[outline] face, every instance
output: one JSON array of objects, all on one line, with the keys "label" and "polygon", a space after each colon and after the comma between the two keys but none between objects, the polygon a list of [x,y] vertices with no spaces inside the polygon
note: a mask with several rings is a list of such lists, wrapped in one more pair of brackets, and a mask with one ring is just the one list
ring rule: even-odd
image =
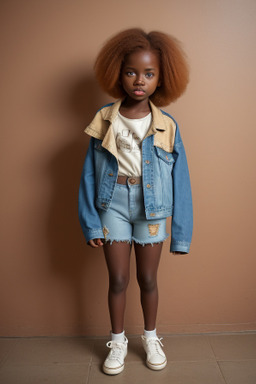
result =
[{"label": "face", "polygon": [[136,101],[140,101],[147,100],[155,91],[158,86],[160,86],[160,70],[159,59],[156,53],[152,51],[144,50],[140,50],[132,53],[126,56],[124,64],[122,69],[121,76],[121,82],[124,89],[128,97]]}]

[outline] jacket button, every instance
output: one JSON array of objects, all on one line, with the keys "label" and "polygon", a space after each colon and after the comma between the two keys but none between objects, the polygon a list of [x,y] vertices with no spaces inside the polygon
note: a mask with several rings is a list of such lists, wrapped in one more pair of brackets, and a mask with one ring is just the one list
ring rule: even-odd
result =
[{"label": "jacket button", "polygon": [[153,217],[155,216],[155,213],[150,213],[150,216]]},{"label": "jacket button", "polygon": [[149,184],[147,184],[147,188],[151,188],[151,185]]},{"label": "jacket button", "polygon": [[150,164],[150,161],[148,160],[145,161],[146,164]]},{"label": "jacket button", "polygon": [[105,203],[102,203],[101,206],[104,207],[105,207]]},{"label": "jacket button", "polygon": [[107,175],[112,176],[113,176],[113,173],[110,173]]},{"label": "jacket button", "polygon": [[169,160],[168,156],[166,154],[166,159]]}]

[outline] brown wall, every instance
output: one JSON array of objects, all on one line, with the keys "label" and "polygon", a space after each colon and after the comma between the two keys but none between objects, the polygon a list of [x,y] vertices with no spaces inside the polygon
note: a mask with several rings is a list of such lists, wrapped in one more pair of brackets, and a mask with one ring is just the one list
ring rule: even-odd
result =
[{"label": "brown wall", "polygon": [[[109,332],[110,326],[107,309],[107,275],[102,250],[92,250],[86,246],[78,221],[77,210],[77,198],[80,175],[88,142],[83,132],[99,106],[111,100],[100,91],[95,82],[92,70],[93,62],[101,45],[106,38],[122,29],[137,26],[150,30],[156,29],[175,35],[182,41],[189,57],[191,69],[191,81],[186,94],[174,104],[166,108],[179,122],[189,162],[192,182],[195,218],[194,235],[190,254],[186,256],[169,255],[169,239],[165,244],[159,272],[160,300],[158,326],[159,332],[200,332],[256,329],[256,303],[255,200],[256,193],[255,172],[255,112],[256,58],[255,47],[256,25],[256,0],[185,0],[131,1],[33,0],[11,0],[0,3],[1,53],[1,166],[1,198],[0,335],[102,335]],[[143,325],[133,257],[131,266],[132,276],[128,294],[126,317],[126,329],[128,333],[141,333]]]}]

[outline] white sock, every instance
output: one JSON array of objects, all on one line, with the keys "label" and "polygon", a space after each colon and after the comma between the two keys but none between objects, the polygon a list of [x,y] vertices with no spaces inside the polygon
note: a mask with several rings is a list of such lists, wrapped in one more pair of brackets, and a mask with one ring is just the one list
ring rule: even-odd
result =
[{"label": "white sock", "polygon": [[156,330],[155,328],[154,330],[150,331],[144,330],[144,336],[147,338],[157,337]]},{"label": "white sock", "polygon": [[111,332],[111,340],[114,341],[120,342],[124,342],[125,338],[124,340],[125,336],[125,331],[124,331],[121,333],[115,334]]}]

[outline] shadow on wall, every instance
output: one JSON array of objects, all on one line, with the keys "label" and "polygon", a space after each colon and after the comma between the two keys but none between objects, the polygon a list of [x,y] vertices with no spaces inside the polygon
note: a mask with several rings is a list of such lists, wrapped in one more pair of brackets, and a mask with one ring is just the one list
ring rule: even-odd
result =
[{"label": "shadow on wall", "polygon": [[78,216],[78,192],[83,163],[90,139],[83,133],[83,129],[90,122],[99,106],[101,96],[93,77],[78,79],[70,84],[63,97],[62,86],[55,94],[57,104],[61,103],[61,110],[65,111],[65,115],[69,113],[72,121],[77,121],[75,129],[77,135],[71,135],[72,141],[58,152],[49,162],[47,172],[50,176],[53,191],[49,207],[49,219],[47,227],[47,236],[50,252],[50,268],[56,278],[61,279],[63,290],[57,293],[61,302],[58,313],[64,313],[62,307],[66,305],[69,316],[69,321],[68,333],[77,334],[85,334],[91,326],[92,318],[98,315],[91,313],[92,309],[91,302],[94,296],[98,298],[106,296],[106,281],[102,276],[106,276],[105,267],[102,257],[102,250],[92,250],[87,246],[80,227]]}]

